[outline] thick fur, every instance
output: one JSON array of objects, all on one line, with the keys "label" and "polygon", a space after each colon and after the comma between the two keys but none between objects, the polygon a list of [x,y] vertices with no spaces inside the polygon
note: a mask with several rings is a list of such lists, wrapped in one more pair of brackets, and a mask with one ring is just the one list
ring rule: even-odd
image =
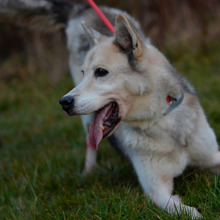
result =
[{"label": "thick fur", "polygon": [[[137,22],[127,14],[119,10],[103,7],[103,11],[112,23],[117,15],[115,26],[115,35],[111,37],[111,34],[88,6],[71,3],[65,3],[68,5],[65,16],[58,9],[54,10],[55,5],[58,6],[58,1],[36,1],[18,0],[25,6],[25,10],[36,10],[43,7],[45,13],[38,13],[43,16],[47,15],[53,22],[49,22],[57,27],[61,24],[66,27],[68,46],[70,53],[70,67],[72,76],[77,86],[63,97],[72,100],[68,109],[68,115],[88,115],[82,119],[87,134],[91,118],[90,114],[98,110],[110,102],[117,101],[119,108],[119,116],[123,119],[110,138],[112,143],[116,144],[119,149],[131,162],[136,172],[144,191],[152,200],[155,204],[173,214],[180,214],[187,211],[195,218],[202,216],[195,208],[184,205],[178,195],[172,195],[174,178],[182,173],[187,165],[191,165],[209,169],[220,174],[220,154],[214,133],[207,121],[194,90],[186,80],[174,69],[161,52],[148,43]],[[178,99],[184,91],[184,101],[166,116],[164,114],[171,104],[166,102],[166,97],[171,96]],[[86,158],[85,171],[90,172],[96,165],[96,152],[88,148]],[[13,5],[13,12],[17,17],[22,10],[15,1],[6,0],[0,3],[5,7],[2,13],[10,15],[9,5]],[[94,71],[98,68],[104,68],[109,72],[105,77],[96,77]],[[85,22],[84,27],[85,33],[80,23],[83,19]],[[93,30],[90,26],[98,30],[101,34]],[[90,45],[92,47],[87,55]],[[32,7],[28,6],[33,3]]]},{"label": "thick fur", "polygon": [[[220,154],[214,133],[207,121],[203,111],[193,89],[189,84],[171,65],[167,60],[156,48],[149,44],[145,44],[129,22],[123,15],[119,15],[116,20],[114,37],[106,37],[96,33],[91,35],[91,30],[86,32],[89,33],[90,42],[94,42],[94,45],[86,57],[84,64],[81,68],[84,73],[84,77],[78,86],[63,97],[73,101],[70,107],[67,111],[69,115],[80,115],[89,114],[98,110],[107,104],[113,101],[117,102],[119,106],[119,116],[123,120],[114,132],[113,138],[121,152],[131,161],[138,176],[140,182],[146,194],[160,207],[174,214],[186,211],[196,218],[201,216],[199,212],[195,208],[184,205],[181,200],[177,195],[172,195],[174,177],[182,174],[187,165],[192,165],[204,168],[214,169],[219,172],[220,168]],[[169,108],[170,104],[166,102],[166,97],[171,96],[178,99],[184,91],[185,97],[182,103],[168,114],[164,117],[164,112]],[[97,68],[105,68],[109,73],[103,77],[96,77],[94,73]]]}]

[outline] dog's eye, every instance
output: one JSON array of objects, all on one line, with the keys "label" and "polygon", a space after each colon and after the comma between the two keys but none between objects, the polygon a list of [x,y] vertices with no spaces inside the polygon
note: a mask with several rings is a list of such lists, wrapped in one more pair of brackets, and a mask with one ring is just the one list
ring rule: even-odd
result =
[{"label": "dog's eye", "polygon": [[84,77],[84,70],[81,70],[81,72],[83,75]]},{"label": "dog's eye", "polygon": [[102,77],[106,76],[109,72],[106,70],[102,68],[97,68],[95,71],[95,77],[97,78],[98,77]]}]

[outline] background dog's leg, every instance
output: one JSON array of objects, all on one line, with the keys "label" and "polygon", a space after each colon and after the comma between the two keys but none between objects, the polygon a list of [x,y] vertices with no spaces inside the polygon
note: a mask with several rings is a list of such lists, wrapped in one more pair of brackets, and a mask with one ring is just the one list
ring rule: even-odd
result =
[{"label": "background dog's leg", "polygon": [[[92,172],[97,166],[98,168],[97,161],[97,151],[91,149],[87,147],[86,154],[85,163],[84,167],[83,174],[87,174]],[[83,115],[85,116],[81,116],[82,122],[84,129],[85,133],[87,138],[89,133],[89,128],[91,120],[92,115]]]},{"label": "background dog's leg", "polygon": [[98,167],[96,160],[97,158],[97,153],[96,151],[91,149],[88,146],[87,148],[86,155],[85,164],[83,172],[84,175],[85,173],[85,175],[90,173],[97,167]]},{"label": "background dog's leg", "polygon": [[174,195],[174,196],[171,195],[173,187],[173,177],[167,176],[166,173],[167,172],[163,173],[157,172],[162,168],[158,168],[158,164],[156,161],[152,161],[149,163],[147,162],[145,157],[141,157],[137,156],[139,157],[133,158],[133,164],[135,168],[140,182],[145,192],[153,201],[156,205],[172,214],[180,214],[186,212],[192,216],[193,218],[197,218],[201,217],[201,214],[195,209],[197,208],[187,206],[182,203],[181,200],[178,195]]},{"label": "background dog's leg", "polygon": [[[82,81],[83,75],[81,72],[81,61],[79,57],[75,54],[79,54],[77,53],[70,53],[69,61],[71,73],[71,75],[76,86],[77,85]],[[97,152],[93,150],[92,150],[87,147],[84,167],[83,174],[87,174],[92,172],[93,169],[97,167],[97,161],[96,163],[97,157]],[[89,133],[89,127],[91,122],[92,116],[90,115],[82,115],[81,118],[84,130],[87,138]],[[80,49],[76,48],[75,47],[76,51]],[[80,27],[81,29],[81,24]]]}]

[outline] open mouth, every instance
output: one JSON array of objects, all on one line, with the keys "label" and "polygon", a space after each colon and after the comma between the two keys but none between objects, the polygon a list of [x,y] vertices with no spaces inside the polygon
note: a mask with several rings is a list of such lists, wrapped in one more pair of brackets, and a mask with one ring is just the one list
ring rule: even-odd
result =
[{"label": "open mouth", "polygon": [[89,136],[87,140],[87,144],[91,149],[96,150],[98,149],[98,146],[102,139],[110,135],[111,133],[116,127],[119,123],[121,119],[119,116],[119,107],[117,103],[116,102],[112,102],[95,112],[94,113],[93,119],[89,130]]}]

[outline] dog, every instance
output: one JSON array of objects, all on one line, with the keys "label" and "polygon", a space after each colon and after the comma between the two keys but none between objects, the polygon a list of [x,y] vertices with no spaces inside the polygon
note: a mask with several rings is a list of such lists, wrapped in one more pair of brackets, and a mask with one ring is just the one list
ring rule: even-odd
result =
[{"label": "dog", "polygon": [[85,61],[81,68],[83,78],[80,84],[60,99],[60,103],[65,111],[70,115],[88,115],[94,113],[90,127],[87,142],[89,148],[96,151],[102,138],[109,137],[111,143],[116,143],[117,147],[131,162],[136,172],[143,189],[155,204],[173,214],[180,214],[185,211],[190,212],[193,218],[202,217],[196,208],[184,205],[178,195],[172,195],[174,177],[182,174],[187,165],[191,165],[209,169],[220,174],[220,154],[214,133],[207,121],[194,90],[188,82],[174,69],[161,52],[151,45],[144,42],[125,15],[120,14],[116,17],[115,28],[115,34],[112,38],[93,31],[90,27],[83,25],[92,48],[86,56]]},{"label": "dog", "polygon": [[[85,172],[91,172],[96,166],[96,152],[100,143],[103,138],[108,138],[111,144],[121,152],[132,163],[144,192],[156,205],[172,214],[190,213],[193,218],[202,217],[196,208],[184,205],[178,195],[172,195],[174,177],[181,175],[188,164],[194,166],[208,169],[220,175],[220,154],[215,135],[208,123],[193,87],[174,68],[160,51],[151,45],[141,30],[139,24],[129,15],[121,10],[104,7],[100,7],[111,22],[115,21],[115,33],[112,37],[110,32],[98,18],[96,14],[85,4],[78,4],[67,2],[61,2],[53,0],[28,1],[24,0],[10,1],[5,0],[0,10],[5,15],[19,16],[20,11],[27,17],[32,15],[31,10],[38,14],[43,10],[42,16],[46,16],[44,22],[56,27],[64,26],[66,30],[68,46],[70,53],[70,67],[73,80],[77,86],[60,99],[61,107],[70,115],[84,115],[82,119],[87,138],[87,152],[85,166]],[[20,10],[25,4],[25,10]],[[12,10],[7,10],[9,5]]]}]

